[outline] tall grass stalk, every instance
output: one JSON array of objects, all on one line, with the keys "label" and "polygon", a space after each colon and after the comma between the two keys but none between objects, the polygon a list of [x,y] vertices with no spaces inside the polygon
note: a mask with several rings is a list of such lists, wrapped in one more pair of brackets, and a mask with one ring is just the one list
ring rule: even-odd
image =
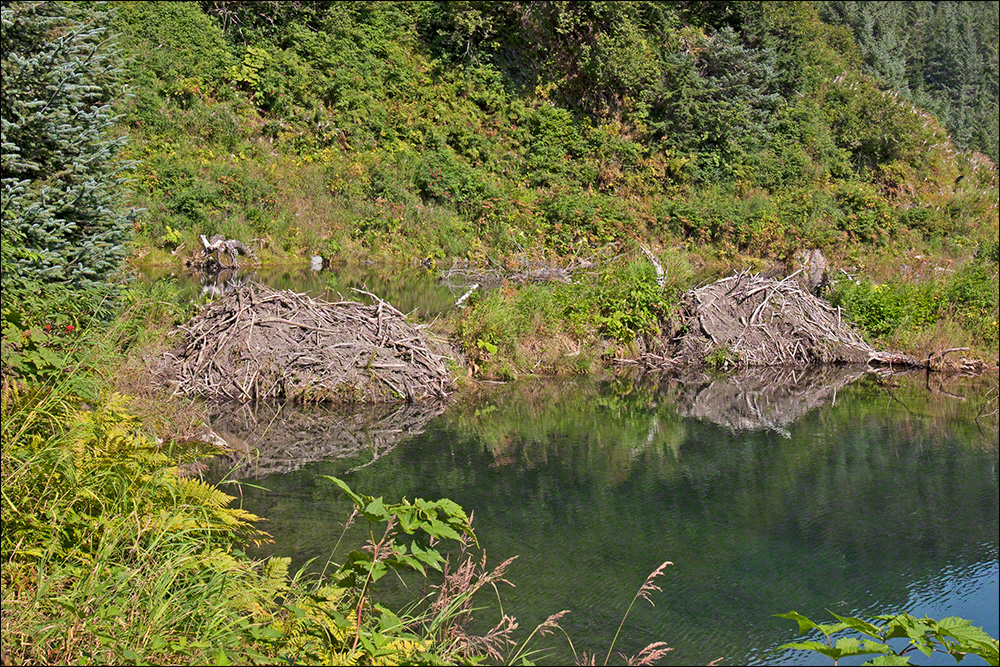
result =
[{"label": "tall grass stalk", "polygon": [[[607,665],[614,647],[625,623],[636,601],[641,598],[653,605],[650,595],[651,592],[662,592],[661,588],[654,583],[655,579],[663,574],[666,566],[674,564],[669,561],[665,561],[648,576],[631,601],[621,621],[610,645],[603,665]],[[648,662],[641,662],[636,664],[650,664],[671,649],[666,648],[659,643],[648,645],[639,655],[647,654]],[[653,658],[652,653],[659,653]]]}]

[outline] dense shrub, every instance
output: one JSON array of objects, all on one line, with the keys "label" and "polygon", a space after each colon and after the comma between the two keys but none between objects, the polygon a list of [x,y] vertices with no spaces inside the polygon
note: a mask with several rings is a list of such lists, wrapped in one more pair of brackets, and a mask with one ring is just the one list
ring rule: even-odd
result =
[{"label": "dense shrub", "polygon": [[998,344],[998,298],[1000,294],[997,267],[985,254],[967,263],[947,278],[916,283],[893,281],[881,284],[866,280],[842,280],[837,283],[831,295],[832,304],[843,307],[848,316],[868,335],[882,341],[892,341],[918,330],[932,326],[944,318],[954,318],[964,331],[968,342],[990,348]]}]

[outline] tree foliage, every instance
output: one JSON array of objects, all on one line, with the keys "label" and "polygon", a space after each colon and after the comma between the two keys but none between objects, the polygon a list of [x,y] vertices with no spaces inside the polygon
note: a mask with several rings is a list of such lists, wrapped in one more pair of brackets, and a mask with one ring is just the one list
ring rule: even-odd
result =
[{"label": "tree foliage", "polygon": [[113,103],[120,94],[116,53],[107,38],[105,10],[88,4],[52,2],[3,3],[2,12],[2,158],[0,166],[2,212],[4,320],[19,320],[32,309],[65,307],[83,313],[94,313],[110,306],[116,293],[115,280],[127,251],[132,215],[121,203],[125,166],[115,158],[126,138],[115,135]]},{"label": "tree foliage", "polygon": [[995,2],[861,2],[853,0],[830,0],[820,3],[821,15],[829,23],[850,27],[861,52],[866,70],[938,117],[949,130],[955,143],[962,148],[974,148],[986,154],[995,162],[1000,161],[997,120],[1000,100],[998,47],[1000,30],[1000,5]]}]

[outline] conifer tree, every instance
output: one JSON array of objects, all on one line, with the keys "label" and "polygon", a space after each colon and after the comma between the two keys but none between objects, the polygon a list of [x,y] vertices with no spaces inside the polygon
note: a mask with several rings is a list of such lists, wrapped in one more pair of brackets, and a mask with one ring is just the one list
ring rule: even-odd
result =
[{"label": "conifer tree", "polygon": [[116,117],[111,105],[119,94],[116,55],[104,26],[108,16],[100,4],[64,2],[4,2],[2,6],[2,158],[0,162],[2,217],[2,287],[4,295],[4,319],[24,319],[32,310],[70,308],[81,314],[106,312],[114,302],[115,284],[125,256],[133,215],[121,202],[124,166],[116,157],[125,139],[112,134]]},{"label": "conifer tree", "polygon": [[905,93],[908,89],[906,70],[906,49],[908,37],[905,25],[906,17],[906,6],[902,3],[885,1],[831,0],[820,4],[822,18],[831,23],[850,27],[863,57],[866,69],[872,74],[882,78],[891,88]]}]

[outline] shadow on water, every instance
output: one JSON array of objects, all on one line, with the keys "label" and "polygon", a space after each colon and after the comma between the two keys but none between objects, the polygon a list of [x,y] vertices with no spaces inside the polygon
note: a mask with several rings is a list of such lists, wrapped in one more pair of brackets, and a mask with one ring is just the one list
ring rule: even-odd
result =
[{"label": "shadow on water", "polygon": [[[241,437],[271,447],[267,465],[246,471],[260,488],[243,489],[246,508],[270,519],[265,527],[276,539],[269,552],[291,556],[299,566],[314,557],[324,563],[351,509],[341,492],[318,475],[341,475],[357,490],[392,499],[449,497],[475,513],[477,532],[493,563],[518,554],[508,576],[518,587],[502,590],[505,612],[516,614],[525,633],[555,611],[571,609],[563,624],[578,649],[603,655],[636,588],[665,559],[676,563],[658,580],[664,591],[634,609],[618,647],[628,655],[659,639],[676,648],[665,662],[698,665],[723,656],[728,663],[801,660],[772,648],[795,638],[794,626],[772,615],[792,609],[821,620],[827,611],[879,613],[903,609],[966,617],[998,635],[996,602],[998,534],[997,417],[982,406],[996,392],[997,376],[948,381],[916,375],[886,381],[845,367],[805,372],[767,371],[728,377],[578,377],[486,387],[466,393],[442,411],[357,422],[313,411],[279,416],[283,431],[260,431],[271,418],[260,414]],[[551,655],[541,661],[558,664],[573,658],[565,643],[548,638]],[[482,624],[497,620],[495,610],[483,609]]]}]

